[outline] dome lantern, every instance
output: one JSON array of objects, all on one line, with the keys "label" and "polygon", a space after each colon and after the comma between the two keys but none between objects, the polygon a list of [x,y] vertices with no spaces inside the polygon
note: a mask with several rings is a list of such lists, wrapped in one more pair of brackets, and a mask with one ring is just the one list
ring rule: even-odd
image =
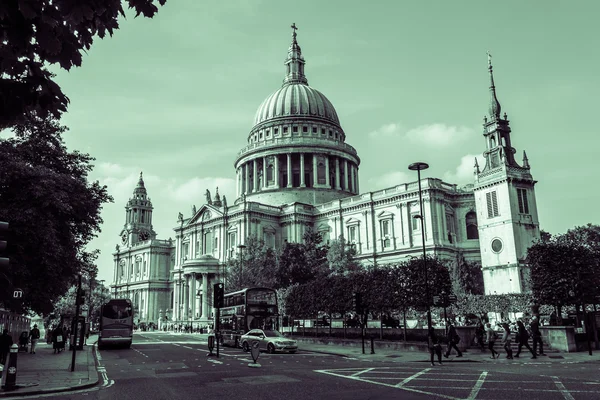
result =
[{"label": "dome lantern", "polygon": [[302,84],[309,85],[304,74],[304,69],[305,61],[302,55],[301,50],[296,38],[297,35],[296,30],[298,29],[294,22],[291,26],[292,30],[292,42],[288,50],[288,55],[284,64],[286,65],[286,76],[283,82],[283,86],[291,84]]}]

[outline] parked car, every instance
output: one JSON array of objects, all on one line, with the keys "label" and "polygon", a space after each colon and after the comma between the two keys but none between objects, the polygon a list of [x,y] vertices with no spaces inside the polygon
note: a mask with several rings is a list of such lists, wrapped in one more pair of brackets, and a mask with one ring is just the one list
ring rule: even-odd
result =
[{"label": "parked car", "polygon": [[243,351],[249,351],[254,341],[258,342],[261,350],[265,350],[269,353],[273,353],[276,351],[288,351],[291,353],[295,353],[298,348],[297,342],[286,337],[276,330],[268,330],[254,329],[240,337],[240,341]]}]

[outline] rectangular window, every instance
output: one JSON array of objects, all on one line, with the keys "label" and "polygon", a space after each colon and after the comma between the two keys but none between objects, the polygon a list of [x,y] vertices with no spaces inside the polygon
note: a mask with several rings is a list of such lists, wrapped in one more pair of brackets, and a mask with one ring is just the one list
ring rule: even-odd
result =
[{"label": "rectangular window", "polygon": [[385,237],[385,235],[389,235],[389,220],[384,220],[386,221],[382,221],[382,233]]},{"label": "rectangular window", "polygon": [[284,127],[283,129],[283,133],[287,133],[288,129],[288,127]]},{"label": "rectangular window", "polygon": [[492,218],[497,216],[499,215],[496,191],[491,191],[493,192],[488,192],[486,193],[486,197],[488,213],[488,218]]},{"label": "rectangular window", "polygon": [[308,131],[308,127],[307,126],[303,126],[303,133],[307,133]]},{"label": "rectangular window", "polygon": [[317,133],[317,127],[313,127],[312,129],[312,133]]},{"label": "rectangular window", "polygon": [[356,226],[349,226],[348,229],[348,242],[351,243],[355,243],[356,241]]},{"label": "rectangular window", "polygon": [[326,132],[324,128],[321,128],[321,134],[325,135]]},{"label": "rectangular window", "polygon": [[293,126],[293,132],[296,133],[298,132],[298,127],[297,126]]},{"label": "rectangular window", "polygon": [[415,213],[411,215],[412,226],[412,230],[415,231],[420,230],[420,221],[418,217],[419,214]]},{"label": "rectangular window", "polygon": [[517,188],[518,202],[519,209],[519,213],[524,214],[529,214],[528,202],[527,197],[527,189]]},{"label": "rectangular window", "polygon": [[278,133],[278,128],[274,128],[273,132],[274,130],[274,135],[277,135]]}]

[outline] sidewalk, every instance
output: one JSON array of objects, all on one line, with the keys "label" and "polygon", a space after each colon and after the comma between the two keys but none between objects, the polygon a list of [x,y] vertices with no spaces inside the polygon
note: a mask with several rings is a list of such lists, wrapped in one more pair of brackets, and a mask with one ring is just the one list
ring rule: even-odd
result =
[{"label": "sidewalk", "polygon": [[53,353],[52,344],[38,342],[35,355],[22,352],[18,353],[17,366],[17,376],[16,381],[17,389],[10,391],[0,390],[0,398],[18,396],[59,392],[81,389],[93,386],[99,383],[99,377],[96,367],[96,361],[93,352],[94,344],[97,340],[97,335],[91,335],[86,341],[87,345],[76,352],[76,361],[74,371],[71,372],[72,351],[65,350],[58,354]]},{"label": "sidewalk", "polygon": [[[420,351],[402,350],[376,346],[382,344],[375,340],[374,354],[371,354],[370,340],[365,340],[365,354],[362,353],[362,344],[360,340],[353,341],[352,345],[344,345],[340,343],[331,343],[327,344],[321,343],[318,339],[302,338],[295,337],[298,341],[299,349],[302,350],[347,357],[369,361],[400,362],[430,362],[430,356],[428,351],[424,349]],[[600,351],[593,350],[593,356],[589,355],[587,351],[583,352],[566,353],[548,349],[545,356],[538,355],[536,359],[532,359],[531,354],[525,347],[519,357],[511,360],[506,359],[506,354],[501,345],[497,344],[494,349],[501,354],[498,359],[492,359],[489,350],[482,352],[478,349],[472,348],[463,351],[463,357],[458,358],[454,350],[448,358],[442,357],[442,361],[451,363],[466,362],[496,363],[507,364],[538,364],[559,363],[568,364],[575,363],[596,362],[600,363]],[[442,346],[444,352],[447,346]]]}]

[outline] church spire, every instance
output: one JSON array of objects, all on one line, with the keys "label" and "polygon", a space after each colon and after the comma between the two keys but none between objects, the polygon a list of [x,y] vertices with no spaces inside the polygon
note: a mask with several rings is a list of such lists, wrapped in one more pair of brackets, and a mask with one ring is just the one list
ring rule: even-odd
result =
[{"label": "church spire", "polygon": [[283,82],[284,85],[293,84],[308,84],[307,80],[304,74],[304,66],[305,62],[301,52],[301,49],[296,39],[297,35],[296,30],[298,29],[294,22],[291,26],[292,30],[292,42],[288,50],[288,56],[284,63],[286,66],[286,76]]},{"label": "church spire", "polygon": [[523,168],[525,168],[529,169],[530,167],[530,166],[527,155],[526,154],[525,149],[523,152]]},{"label": "church spire", "polygon": [[138,196],[143,196],[144,198],[147,194],[147,193],[143,179],[143,174],[144,173],[140,172],[139,180],[133,193],[134,194],[134,198]]},{"label": "church spire", "polygon": [[493,75],[493,69],[491,60],[492,56],[489,52],[487,52],[488,58],[488,68],[490,76],[490,102],[489,111],[490,117],[494,120],[500,120],[501,106],[496,95],[494,80]]}]

